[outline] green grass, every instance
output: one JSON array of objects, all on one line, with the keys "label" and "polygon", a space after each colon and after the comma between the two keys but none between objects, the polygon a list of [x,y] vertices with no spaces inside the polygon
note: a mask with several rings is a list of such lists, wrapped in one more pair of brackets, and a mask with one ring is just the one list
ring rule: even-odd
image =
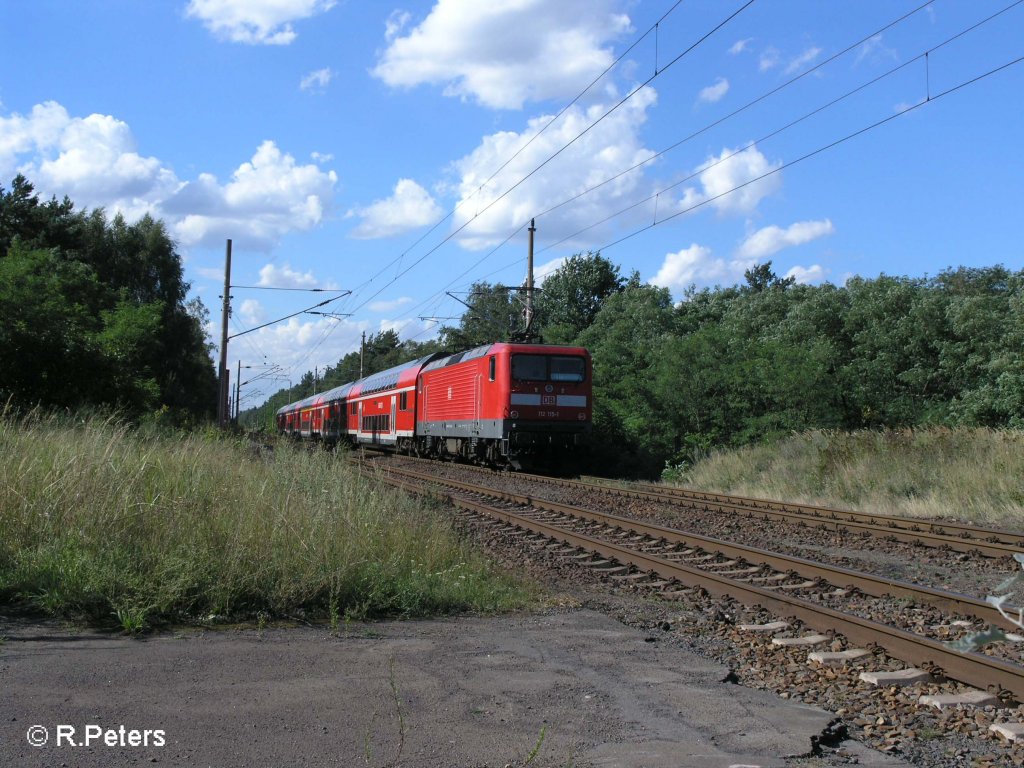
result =
[{"label": "green grass", "polygon": [[529,587],[494,569],[456,536],[443,511],[358,476],[341,455],[286,445],[258,455],[248,443],[211,434],[171,435],[135,431],[111,419],[40,416],[14,417],[7,413],[0,424],[0,604],[21,605],[56,615],[80,618],[134,632],[157,623],[295,617],[332,622],[387,616],[422,616],[463,611],[492,612],[521,606],[533,598]]},{"label": "green grass", "polygon": [[776,443],[715,453],[683,472],[668,470],[664,479],[696,488],[734,494],[788,500],[904,516],[953,518],[982,524],[1024,530],[1024,432],[1011,430],[931,428],[927,429],[843,432],[815,431],[792,436]]}]

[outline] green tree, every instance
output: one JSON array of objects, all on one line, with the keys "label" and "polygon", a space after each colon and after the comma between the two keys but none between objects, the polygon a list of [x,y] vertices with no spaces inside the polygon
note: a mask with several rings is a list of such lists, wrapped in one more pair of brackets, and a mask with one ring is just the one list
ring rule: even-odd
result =
[{"label": "green tree", "polygon": [[635,471],[650,473],[660,471],[665,456],[671,452],[672,439],[662,401],[658,398],[655,376],[659,354],[671,332],[673,321],[672,300],[668,290],[641,283],[638,275],[633,273],[623,290],[610,296],[596,315],[592,324],[579,335],[579,342],[590,350],[593,358],[594,420],[595,424],[594,445],[598,457],[610,461],[613,456],[627,456]]},{"label": "green tree", "polygon": [[503,285],[480,282],[473,284],[465,302],[468,306],[457,327],[443,326],[440,332],[441,345],[452,352],[500,341],[508,341],[521,324],[523,306],[518,300],[518,291]]},{"label": "green tree", "polygon": [[[41,202],[24,176],[17,176],[9,192],[0,187],[0,274],[0,303],[8,330],[0,341],[5,346],[7,370],[0,382],[0,388],[26,402],[65,406],[86,403],[117,405],[133,416],[158,409],[191,419],[209,415],[215,405],[216,382],[201,316],[197,316],[185,302],[189,286],[184,280],[181,261],[163,223],[146,215],[132,225],[119,215],[108,221],[103,211],[77,212],[70,200]],[[47,353],[31,359],[22,352],[35,334]],[[60,346],[51,338],[56,328],[63,337],[64,355],[49,354]],[[37,285],[40,289],[26,292],[25,285]]]},{"label": "green tree", "polygon": [[626,281],[620,276],[619,267],[597,253],[577,254],[571,257],[545,279],[537,300],[537,325],[542,331],[545,341],[552,343],[573,343],[584,329],[591,325],[607,299],[624,288]]},{"label": "green tree", "polygon": [[100,316],[92,309],[104,289],[86,264],[63,261],[48,250],[27,250],[16,241],[0,261],[0,360],[0,391],[24,404],[42,403],[75,406],[91,401],[100,395],[98,388],[102,386],[102,368],[96,335],[101,326]]}]

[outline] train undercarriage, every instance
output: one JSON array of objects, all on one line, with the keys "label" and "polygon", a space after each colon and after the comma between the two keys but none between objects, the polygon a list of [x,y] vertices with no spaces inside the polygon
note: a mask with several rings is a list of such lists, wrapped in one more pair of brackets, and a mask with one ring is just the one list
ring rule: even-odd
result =
[{"label": "train undercarriage", "polygon": [[395,449],[401,454],[447,461],[458,461],[501,469],[563,471],[578,465],[586,449],[584,435],[578,432],[572,433],[557,432],[553,433],[514,433],[505,438],[423,436],[400,438]]}]

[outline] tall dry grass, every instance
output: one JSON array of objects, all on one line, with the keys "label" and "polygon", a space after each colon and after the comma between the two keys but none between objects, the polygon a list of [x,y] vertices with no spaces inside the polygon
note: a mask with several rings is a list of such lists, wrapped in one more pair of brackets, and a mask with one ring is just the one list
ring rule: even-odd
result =
[{"label": "tall dry grass", "polygon": [[339,455],[284,445],[258,456],[250,444],[211,433],[173,436],[136,431],[111,419],[41,416],[13,417],[0,418],[0,602],[26,604],[54,614],[86,617],[135,629],[146,623],[260,616],[357,617],[388,615],[416,616],[465,610],[492,611],[519,605],[528,597],[525,586],[496,571],[458,539],[442,512],[358,476]]},{"label": "tall dry grass", "polygon": [[902,430],[842,432],[814,431],[789,437],[777,443],[718,452],[683,471],[666,471],[666,480],[701,489],[741,495],[788,500],[904,516],[956,518],[990,526],[1024,530],[1024,432],[975,428],[931,428]]}]

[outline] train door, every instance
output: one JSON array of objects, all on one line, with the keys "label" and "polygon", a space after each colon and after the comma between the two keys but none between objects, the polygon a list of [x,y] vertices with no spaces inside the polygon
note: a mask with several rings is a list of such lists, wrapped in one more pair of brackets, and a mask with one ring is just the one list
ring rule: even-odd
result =
[{"label": "train door", "polygon": [[397,395],[392,394],[390,399],[391,403],[390,420],[388,432],[397,436],[396,410],[397,400]]},{"label": "train door", "polygon": [[357,432],[357,442],[359,442],[359,439],[364,430],[363,417],[363,401],[359,401],[358,406],[358,410],[356,430]]}]

